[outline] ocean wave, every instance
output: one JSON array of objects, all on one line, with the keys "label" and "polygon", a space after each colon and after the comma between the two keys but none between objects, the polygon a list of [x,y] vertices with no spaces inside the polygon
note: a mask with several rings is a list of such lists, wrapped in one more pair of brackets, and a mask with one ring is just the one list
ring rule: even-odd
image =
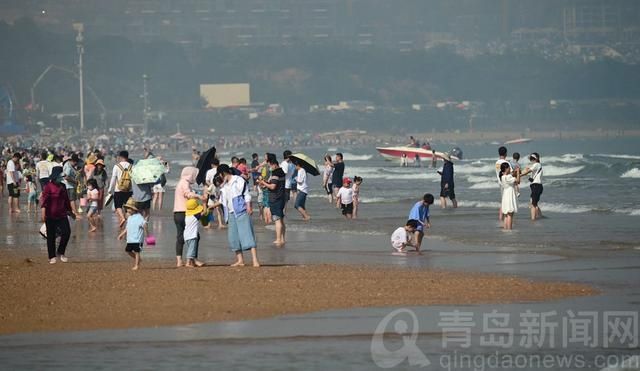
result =
[{"label": "ocean wave", "polygon": [[640,216],[640,209],[633,209],[625,208],[622,208],[618,209],[614,209],[613,211],[617,213],[626,214],[630,216]]},{"label": "ocean wave", "polygon": [[541,157],[542,162],[551,162],[572,163],[583,162],[584,160],[584,155],[579,153],[575,154],[569,153],[570,154],[566,154],[559,156],[550,156],[546,157],[542,156]]},{"label": "ocean wave", "polygon": [[471,189],[496,189],[496,191],[499,187],[499,185],[496,180],[493,180],[489,181],[481,182],[473,184],[468,188]]},{"label": "ocean wave", "polygon": [[[334,229],[329,226],[321,227],[316,225],[302,224],[286,224],[287,231],[306,232],[321,233],[325,233],[335,234],[338,229]],[[364,235],[374,236],[375,235],[389,235],[392,231],[388,233],[382,231],[376,230],[357,230],[352,228],[350,229],[338,230],[341,234]],[[275,230],[275,226],[273,224],[265,226],[265,229],[270,230]]]},{"label": "ocean wave", "polygon": [[619,177],[623,178],[640,178],[640,169],[636,168],[632,168],[624,173]]},{"label": "ocean wave", "polygon": [[[573,214],[584,213],[593,211],[593,207],[572,205],[561,203],[541,203],[540,206],[543,212],[547,212],[567,214]],[[479,201],[459,201],[459,207],[486,208],[496,209],[501,206],[499,202]],[[520,212],[528,212],[527,207],[527,202],[524,201],[519,204]]]},{"label": "ocean wave", "polygon": [[364,161],[369,160],[374,156],[372,155],[357,155],[346,152],[342,154],[345,161]]},{"label": "ocean wave", "polygon": [[640,156],[635,155],[615,154],[594,154],[593,156],[609,158],[620,159],[625,159],[640,160]]}]

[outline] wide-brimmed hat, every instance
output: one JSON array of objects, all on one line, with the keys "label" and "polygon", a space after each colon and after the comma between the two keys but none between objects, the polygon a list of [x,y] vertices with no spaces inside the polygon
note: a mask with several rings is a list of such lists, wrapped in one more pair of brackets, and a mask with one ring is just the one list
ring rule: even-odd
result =
[{"label": "wide-brimmed hat", "polygon": [[94,154],[92,153],[87,157],[86,162],[86,163],[91,164],[95,164],[97,160],[97,156]]},{"label": "wide-brimmed hat", "polygon": [[95,165],[103,165],[103,166],[105,165],[103,160],[102,159],[98,159],[95,163]]},{"label": "wide-brimmed hat", "polygon": [[196,199],[188,199],[186,205],[186,210],[185,214],[186,216],[190,216],[198,214],[203,212],[204,208]]},{"label": "wide-brimmed hat", "polygon": [[132,199],[134,198],[129,198],[125,204],[122,206],[126,209],[130,209],[135,211],[139,211],[138,207],[137,209],[137,203]]}]

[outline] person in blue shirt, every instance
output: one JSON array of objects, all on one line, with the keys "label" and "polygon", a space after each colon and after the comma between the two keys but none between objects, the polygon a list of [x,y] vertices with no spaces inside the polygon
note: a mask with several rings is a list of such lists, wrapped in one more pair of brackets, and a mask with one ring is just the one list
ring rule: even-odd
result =
[{"label": "person in blue shirt", "polygon": [[424,230],[431,227],[429,215],[429,208],[434,202],[434,195],[427,193],[423,195],[423,199],[414,204],[409,214],[409,219],[418,220],[418,225],[414,232],[414,244],[416,251],[420,251],[422,240],[424,236]]},{"label": "person in blue shirt", "polygon": [[147,231],[147,222],[140,212],[133,198],[129,198],[124,207],[127,212],[126,227],[119,235],[117,239],[122,240],[126,235],[126,240],[127,244],[125,250],[134,260],[134,266],[131,270],[138,270],[141,260],[140,256],[141,250],[144,240],[144,236]]},{"label": "person in blue shirt", "polygon": [[453,208],[457,208],[457,201],[455,196],[454,185],[454,173],[453,164],[449,155],[445,154],[441,156],[444,161],[443,170],[438,172],[441,176],[441,187],[440,198],[441,208],[446,208],[446,198],[450,198],[452,202]]}]

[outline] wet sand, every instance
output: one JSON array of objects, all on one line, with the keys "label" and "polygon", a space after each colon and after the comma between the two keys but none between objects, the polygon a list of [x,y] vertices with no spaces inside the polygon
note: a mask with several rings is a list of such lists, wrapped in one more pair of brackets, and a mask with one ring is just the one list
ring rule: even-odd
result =
[{"label": "wet sand", "polygon": [[570,283],[533,281],[509,276],[368,266],[325,265],[273,266],[232,268],[224,266],[177,269],[166,261],[144,261],[141,270],[133,272],[129,261],[78,261],[50,265],[39,255],[28,256],[24,254],[0,252],[0,289],[3,297],[0,303],[0,334],[41,331],[55,331],[150,327],[230,320],[245,320],[326,310],[365,307],[528,302],[546,301],[595,294],[596,290],[586,285]]}]

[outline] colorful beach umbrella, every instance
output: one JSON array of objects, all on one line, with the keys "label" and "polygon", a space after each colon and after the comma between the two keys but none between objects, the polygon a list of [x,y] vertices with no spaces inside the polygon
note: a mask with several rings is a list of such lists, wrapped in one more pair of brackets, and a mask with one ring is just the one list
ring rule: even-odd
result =
[{"label": "colorful beach umbrella", "polygon": [[294,163],[299,163],[304,170],[308,173],[314,176],[316,176],[320,174],[315,161],[306,155],[302,153],[297,153],[290,156],[291,161]]},{"label": "colorful beach umbrella", "polygon": [[155,158],[146,159],[140,160],[133,166],[131,173],[131,179],[137,184],[154,184],[158,182],[160,178],[165,172],[165,166],[161,163],[159,159]]}]

